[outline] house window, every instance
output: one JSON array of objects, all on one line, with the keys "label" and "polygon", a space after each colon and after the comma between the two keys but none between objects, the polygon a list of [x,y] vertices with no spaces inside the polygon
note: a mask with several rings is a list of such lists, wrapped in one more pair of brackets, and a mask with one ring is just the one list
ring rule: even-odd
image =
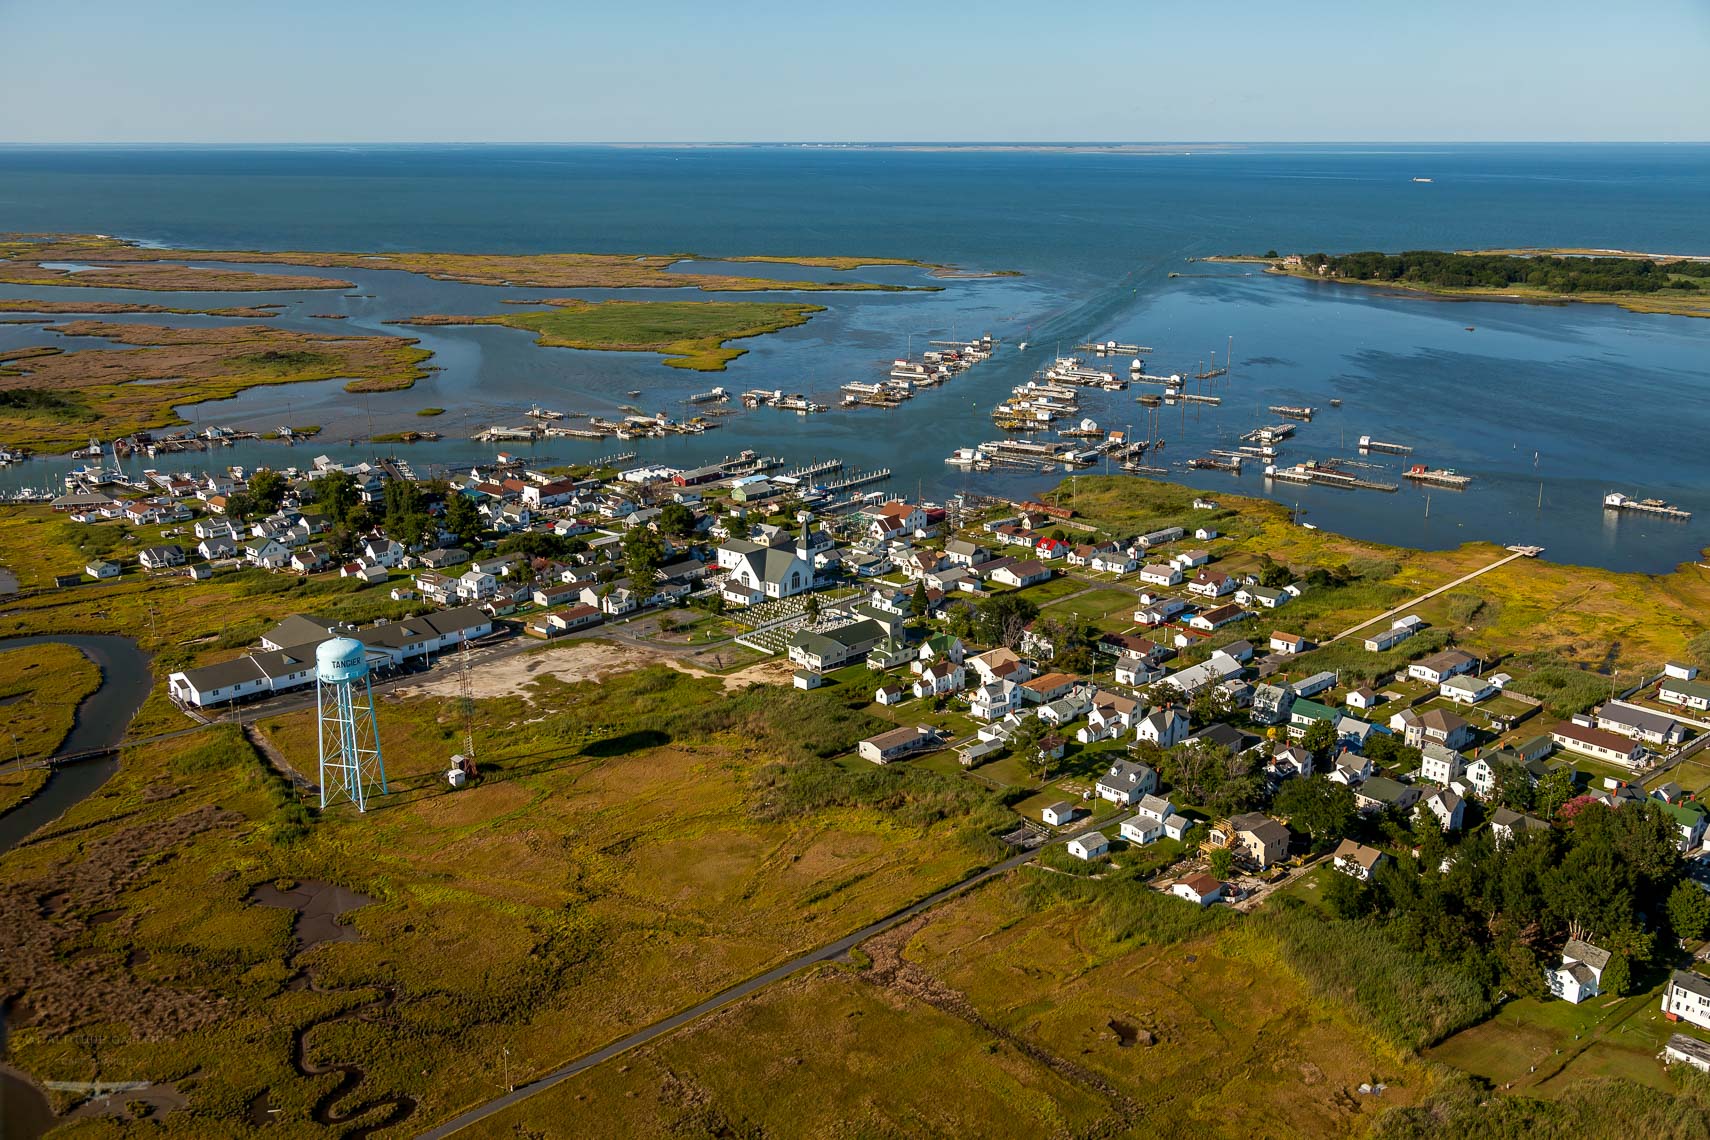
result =
[{"label": "house window", "polygon": [[801,577],[799,571],[791,573],[791,589],[800,589]]}]

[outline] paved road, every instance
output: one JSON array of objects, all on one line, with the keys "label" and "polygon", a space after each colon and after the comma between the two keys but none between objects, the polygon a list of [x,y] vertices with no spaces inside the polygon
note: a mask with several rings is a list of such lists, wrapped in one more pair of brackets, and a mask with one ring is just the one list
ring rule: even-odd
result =
[{"label": "paved road", "polygon": [[[420,1140],[439,1140],[548,1089],[569,1078],[679,1028],[811,966],[842,957],[859,944],[897,926],[962,893],[1026,863],[1037,856],[1037,848],[1012,857],[855,932],[795,958],[771,970],[740,983],[699,1004],[653,1024],[498,1097],[462,1113],[420,1135]],[[1052,842],[1063,842],[1096,829],[1089,826]]]},{"label": "paved road", "polygon": [[1330,644],[1343,639],[1377,622],[1392,618],[1406,610],[1466,583],[1484,574],[1522,558],[1532,557],[1542,548],[1522,548],[1484,567],[1419,596],[1339,633],[1324,643]]}]

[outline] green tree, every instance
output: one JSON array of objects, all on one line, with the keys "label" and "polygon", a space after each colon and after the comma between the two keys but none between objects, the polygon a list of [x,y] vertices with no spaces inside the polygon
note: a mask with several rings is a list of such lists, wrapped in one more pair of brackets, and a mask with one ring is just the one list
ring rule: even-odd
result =
[{"label": "green tree", "polygon": [[1041,745],[1045,737],[1050,734],[1051,727],[1035,716],[1024,719],[1016,729],[1009,742],[1010,750],[1019,758],[1030,777],[1041,783],[1050,777],[1055,761],[1045,753]]},{"label": "green tree", "polygon": [[359,501],[354,478],[345,471],[335,470],[326,473],[314,481],[313,488],[315,501],[334,525],[345,523]]},{"label": "green tree", "polygon": [[1305,777],[1287,780],[1276,795],[1273,805],[1275,812],[1284,817],[1292,829],[1305,833],[1319,846],[1347,836],[1357,821],[1358,813],[1354,794],[1348,786],[1320,777]]},{"label": "green tree", "polygon": [[1369,910],[1372,892],[1368,884],[1350,875],[1334,871],[1321,876],[1323,883],[1323,900],[1333,915],[1345,919],[1355,918]]},{"label": "green tree", "polygon": [[622,540],[623,560],[633,588],[637,593],[644,596],[651,591],[658,569],[664,563],[665,551],[661,538],[647,527],[637,526],[628,528]]},{"label": "green tree", "polygon": [[239,491],[227,497],[225,513],[228,518],[240,524],[259,514],[265,513],[249,493]]},{"label": "green tree", "polygon": [[918,622],[926,616],[930,606],[925,585],[923,580],[917,580],[909,602],[909,609],[911,617]]},{"label": "green tree", "polygon": [[1314,756],[1315,767],[1321,767],[1332,758],[1338,739],[1335,727],[1329,720],[1315,720],[1306,728],[1300,745]]},{"label": "green tree", "polygon": [[983,599],[976,605],[975,634],[983,643],[994,646],[1014,647],[1019,644],[1027,626],[1038,614],[1037,606],[1029,600],[1012,593],[994,595]]},{"label": "green tree", "polygon": [[481,520],[474,502],[466,495],[460,492],[453,492],[447,500],[444,519],[444,528],[454,536],[459,545],[468,548],[475,546],[478,542],[481,531]]},{"label": "green tree", "polygon": [[1626,953],[1612,953],[1607,964],[1604,968],[1599,983],[1600,992],[1613,996],[1624,996],[1630,992],[1632,981],[1630,965]]},{"label": "green tree", "polygon": [[1234,852],[1228,847],[1214,849],[1209,853],[1208,859],[1211,875],[1220,880],[1228,880],[1234,868]]},{"label": "green tree", "polygon": [[1667,912],[1670,924],[1675,934],[1681,939],[1693,941],[1703,938],[1710,927],[1710,893],[1692,882],[1683,880],[1674,887],[1667,898]]},{"label": "green tree", "polygon": [[269,468],[262,468],[253,473],[248,480],[248,492],[262,510],[269,513],[278,509],[289,486],[288,482],[282,474]]},{"label": "green tree", "polygon": [[810,622],[817,622],[820,616],[821,610],[820,600],[817,594],[810,593],[804,603],[804,614]]},{"label": "green tree", "polygon": [[1548,772],[1538,781],[1533,794],[1533,804],[1545,819],[1552,819],[1564,804],[1578,794],[1574,769],[1563,765]]},{"label": "green tree", "polygon": [[673,501],[665,504],[660,508],[660,513],[656,521],[659,530],[665,534],[681,537],[693,533],[697,521],[694,512],[685,504]]},{"label": "green tree", "polygon": [[566,555],[567,540],[555,533],[536,531],[518,531],[503,537],[496,546],[496,552],[500,554],[519,553],[531,558],[560,559]]}]

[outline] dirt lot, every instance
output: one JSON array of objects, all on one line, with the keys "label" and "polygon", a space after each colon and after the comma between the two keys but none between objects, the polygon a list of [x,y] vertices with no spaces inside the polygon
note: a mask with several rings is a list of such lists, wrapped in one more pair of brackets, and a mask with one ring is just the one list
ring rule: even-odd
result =
[{"label": "dirt lot", "polygon": [[[471,665],[472,694],[478,699],[522,695],[527,699],[526,686],[536,677],[552,677],[567,683],[598,681],[612,675],[660,663],[696,677],[719,676],[711,671],[670,652],[594,640],[562,642],[548,650],[518,654]],[[789,684],[794,669],[786,659],[772,658],[721,677],[726,690],[736,690],[754,683]],[[424,696],[459,697],[459,675],[452,669],[442,669],[431,679],[392,690],[400,698]]]}]

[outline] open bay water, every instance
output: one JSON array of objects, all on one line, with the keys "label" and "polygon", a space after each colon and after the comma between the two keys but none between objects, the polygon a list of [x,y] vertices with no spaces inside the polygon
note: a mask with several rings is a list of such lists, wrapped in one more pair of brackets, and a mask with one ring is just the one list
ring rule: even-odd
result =
[{"label": "open bay water", "polygon": [[[1272,147],[1141,155],[763,147],[701,148],[518,147],[0,150],[0,230],[102,232],[187,248],[863,255],[908,257],[1024,276],[935,281],[911,270],[867,268],[849,276],[890,283],[944,285],[942,292],[728,294],[813,301],[829,309],[803,326],[741,343],[750,351],[720,374],[665,368],[653,355],[538,349],[528,333],[500,328],[401,328],[388,322],[423,312],[504,312],[504,302],[569,291],[470,286],[369,269],[328,271],[356,283],[351,290],[222,295],[0,286],[0,297],[78,298],[208,306],[283,300],[280,325],[337,334],[398,333],[419,337],[440,369],[406,392],[352,396],[337,382],[256,389],[230,401],[183,409],[194,422],[259,428],[317,423],[326,435],[291,452],[267,443],[158,460],[164,470],[373,456],[349,437],[428,426],[457,438],[490,423],[520,424],[529,404],[609,414],[624,402],[685,417],[684,396],[712,386],[798,390],[835,404],[839,384],[881,376],[892,358],[931,339],[992,333],[1005,341],[997,356],[890,413],[867,409],[804,417],[764,409],[731,416],[705,436],[641,442],[544,440],[531,453],[565,462],[632,449],[644,460],[688,464],[750,448],[801,461],[838,455],[854,468],[892,467],[895,491],[1025,493],[1061,476],[965,474],[942,463],[951,449],[998,437],[989,409],[1057,352],[1089,337],[1146,343],[1149,372],[1192,371],[1235,338],[1232,375],[1212,388],[1223,406],[1163,410],[1157,423],[1175,479],[1212,490],[1268,493],[1255,465],[1244,475],[1179,470],[1179,464],[1275,418],[1269,404],[1313,404],[1322,413],[1283,449],[1281,461],[1353,456],[1360,434],[1414,445],[1413,460],[1472,475],[1469,490],[1336,491],[1277,484],[1268,490],[1325,529],[1427,549],[1478,539],[1542,544],[1553,560],[1660,572],[1710,545],[1709,320],[1628,313],[1611,306],[1448,302],[1357,287],[1272,278],[1188,259],[1229,252],[1565,246],[1710,254],[1702,207],[1710,146],[1380,146]],[[451,439],[396,449],[419,470],[530,449]],[[1600,500],[1610,490],[1667,498],[1697,513],[1688,524],[1606,514]],[[1145,427],[1140,385],[1125,393],[1084,392],[1082,412],[1106,428]],[[0,350],[50,342],[71,351],[105,346],[98,338],[61,338],[42,325],[0,325]],[[67,463],[42,459],[0,474],[0,485],[56,483]],[[713,299],[721,294],[588,290],[581,297]],[[138,316],[109,318],[154,323],[225,323],[219,318]],[[799,267],[743,266],[754,275],[800,280]],[[431,421],[413,414],[429,404],[450,409]]]}]

